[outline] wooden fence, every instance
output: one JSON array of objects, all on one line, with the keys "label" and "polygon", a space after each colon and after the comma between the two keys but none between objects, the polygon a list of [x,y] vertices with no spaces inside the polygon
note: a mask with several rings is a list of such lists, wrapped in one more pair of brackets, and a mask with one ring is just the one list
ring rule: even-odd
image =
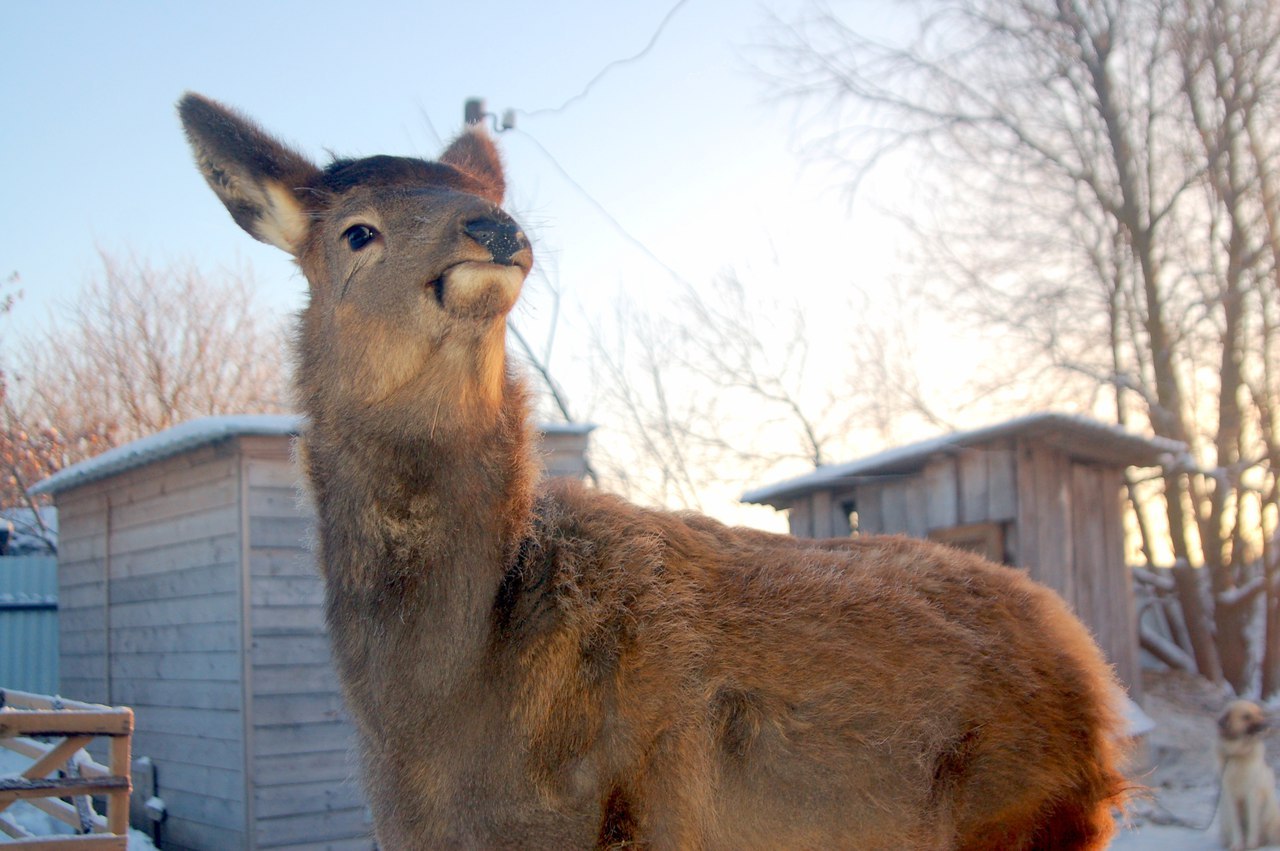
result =
[{"label": "wooden fence", "polygon": [[[14,840],[6,843],[0,835],[0,846],[47,851],[77,851],[81,849],[110,849],[126,851],[131,784],[130,761],[133,714],[130,708],[101,706],[11,690],[0,690],[0,746],[32,759],[32,764],[18,777],[0,777],[0,832]],[[39,838],[15,823],[2,812],[21,799],[74,828],[78,834]],[[94,761],[82,750],[97,737],[107,738],[108,766]],[[93,809],[91,796],[105,796],[108,810],[104,817]]]}]

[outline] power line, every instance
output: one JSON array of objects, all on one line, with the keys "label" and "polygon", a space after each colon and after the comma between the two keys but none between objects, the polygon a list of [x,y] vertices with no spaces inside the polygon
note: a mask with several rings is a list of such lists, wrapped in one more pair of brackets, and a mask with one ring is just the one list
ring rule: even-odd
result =
[{"label": "power line", "polygon": [[[495,131],[516,130],[533,144],[559,173],[623,238],[670,275],[673,280],[692,290],[692,284],[678,272],[664,261],[641,240],[630,232],[612,213],[572,176],[560,162],[539,140],[504,117],[502,124],[498,123],[495,115]],[[677,0],[660,21],[646,45],[638,52],[630,56],[614,60],[605,65],[586,83],[578,93],[570,97],[558,106],[532,110],[510,109],[507,114],[518,114],[530,117],[559,113],[588,96],[593,88],[615,68],[641,60],[653,50],[671,21],[690,0]],[[477,108],[483,116],[483,101],[477,101]]]},{"label": "power line", "polygon": [[587,96],[593,87],[613,69],[642,59],[654,48],[668,24],[680,9],[687,4],[690,0],[677,0],[658,25],[648,43],[638,52],[632,56],[614,60],[606,65],[584,85],[581,91],[569,98],[557,107],[548,107],[531,111],[515,110],[521,114],[532,117],[560,112]]},{"label": "power line", "polygon": [[688,280],[654,253],[642,240],[630,233],[624,225],[599,201],[569,173],[556,157],[535,138],[526,131],[518,130],[522,136],[530,141],[543,155],[569,184],[575,188],[613,227],[620,235],[669,274],[673,280],[692,290],[693,286]]}]

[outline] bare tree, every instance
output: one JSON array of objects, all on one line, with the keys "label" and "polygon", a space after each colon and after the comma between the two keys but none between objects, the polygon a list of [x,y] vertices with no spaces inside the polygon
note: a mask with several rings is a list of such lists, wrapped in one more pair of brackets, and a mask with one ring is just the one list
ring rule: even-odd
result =
[{"label": "bare tree", "polygon": [[[654,308],[623,300],[612,317],[593,322],[591,345],[595,416],[610,426],[599,435],[603,479],[631,496],[664,505],[706,509],[708,494],[720,493],[735,499],[747,488],[769,478],[791,475],[879,447],[892,435],[939,425],[955,412],[943,408],[921,415],[921,376],[910,356],[912,331],[896,312],[889,317],[865,299],[803,307],[798,301],[774,298],[780,273],[775,269],[766,286],[731,271],[703,288],[681,281],[677,294]],[[829,330],[815,334],[811,328],[819,309]]]},{"label": "bare tree", "polygon": [[157,268],[136,258],[124,260],[102,252],[102,272],[44,328],[8,341],[10,350],[3,440],[8,485],[1,497],[5,505],[22,504],[27,487],[55,470],[117,445],[201,415],[279,411],[288,409],[284,338],[279,323],[255,304],[252,276],[247,269],[213,278],[190,264]]},{"label": "bare tree", "polygon": [[590,352],[591,385],[594,391],[588,405],[609,427],[598,436],[597,468],[607,485],[634,499],[665,506],[703,508],[702,497],[711,471],[718,466],[713,458],[697,457],[709,447],[695,444],[691,437],[699,432],[709,416],[714,418],[712,398],[700,405],[686,372],[679,329],[625,301],[620,301],[612,317],[598,321],[591,329]]},{"label": "bare tree", "polygon": [[[947,281],[955,315],[999,328],[1036,356],[1023,361],[1029,371],[1089,382],[1111,396],[1118,421],[1187,443],[1188,455],[1166,467],[1158,487],[1131,486],[1140,516],[1162,528],[1143,527],[1148,561],[1175,563],[1198,669],[1213,680],[1225,676],[1238,691],[1250,690],[1256,673],[1247,624],[1261,595],[1267,597],[1272,631],[1261,685],[1268,694],[1280,686],[1280,643],[1274,555],[1265,580],[1257,565],[1276,535],[1276,349],[1280,137],[1280,6],[1235,0],[924,0],[910,40],[894,44],[866,37],[827,10],[787,27],[778,44],[779,73],[790,95],[817,100],[836,120],[826,151],[851,165],[854,185],[885,156],[907,151],[928,165],[945,213],[926,227],[930,275]],[[1202,573],[1212,594],[1207,612],[1200,606]]]},{"label": "bare tree", "polygon": [[[57,447],[63,442],[63,435],[55,429],[47,428],[34,435],[29,434],[16,421],[8,394],[7,374],[0,369],[0,406],[3,410],[4,420],[0,432],[0,508],[28,508],[30,520],[22,522],[20,531],[40,540],[51,550],[56,549],[55,537],[50,531],[38,506],[27,492],[27,487],[47,465],[47,459],[58,455]],[[13,289],[20,281],[19,275],[15,270],[4,283],[9,288],[0,299],[0,317],[9,314],[22,291]],[[12,519],[15,528],[20,524]]]}]

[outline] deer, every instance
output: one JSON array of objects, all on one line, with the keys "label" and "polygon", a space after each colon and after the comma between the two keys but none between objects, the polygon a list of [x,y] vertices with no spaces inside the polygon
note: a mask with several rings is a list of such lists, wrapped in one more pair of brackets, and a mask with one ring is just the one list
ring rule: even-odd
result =
[{"label": "deer", "polygon": [[317,512],[316,548],[333,660],[353,724],[377,847],[384,849],[1103,849],[1130,788],[1120,769],[1119,685],[1088,631],[1057,595],[1014,569],[926,541],[874,536],[815,541],[726,525],[702,515],[640,507],[584,482],[542,477],[531,418],[532,392],[506,348],[506,321],[534,264],[530,239],[503,206],[506,179],[496,144],[481,125],[467,128],[435,160],[385,155],[315,163],[234,109],[189,92],[177,107],[198,168],[240,228],[292,255],[309,284],[294,343],[296,400],[307,421],[296,452]]}]

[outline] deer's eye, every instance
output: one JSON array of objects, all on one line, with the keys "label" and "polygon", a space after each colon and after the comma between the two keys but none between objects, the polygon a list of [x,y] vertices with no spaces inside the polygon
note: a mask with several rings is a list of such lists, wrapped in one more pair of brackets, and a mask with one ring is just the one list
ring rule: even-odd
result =
[{"label": "deer's eye", "polygon": [[348,228],[343,235],[352,251],[360,251],[377,238],[379,234],[377,230],[370,226],[362,224],[357,224]]}]

